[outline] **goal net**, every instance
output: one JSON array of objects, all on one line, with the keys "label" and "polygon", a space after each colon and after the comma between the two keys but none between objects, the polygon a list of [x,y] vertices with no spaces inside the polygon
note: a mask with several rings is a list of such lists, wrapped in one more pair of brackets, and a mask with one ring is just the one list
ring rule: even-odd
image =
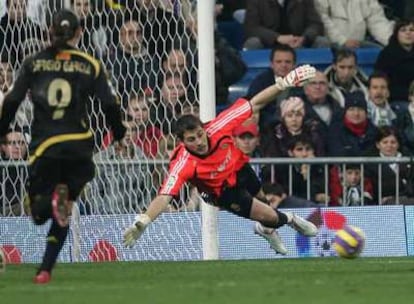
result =
[{"label": "goal net", "polygon": [[[120,99],[123,116],[127,129],[127,136],[120,148],[111,145],[112,137],[99,103],[90,102],[90,124],[95,136],[95,149],[96,177],[86,187],[73,211],[70,236],[60,257],[61,261],[133,260],[183,260],[202,259],[201,216],[198,212],[200,199],[194,188],[186,187],[165,213],[151,227],[140,243],[131,250],[122,248],[122,232],[133,220],[135,214],[143,212],[155,194],[166,172],[168,155],[176,144],[171,134],[175,120],[183,113],[199,113],[197,78],[197,38],[196,17],[190,0],[131,1],[127,0],[63,0],[59,1],[39,0],[0,0],[1,25],[0,30],[1,74],[0,81],[0,100],[10,87],[24,58],[41,49],[49,43],[47,32],[53,12],[63,7],[72,9],[79,17],[84,32],[78,47],[102,61],[107,69],[110,80]],[[21,106],[5,142],[1,144],[2,155],[1,168],[0,245],[12,244],[25,262],[39,262],[44,249],[45,237],[48,227],[36,227],[30,223],[27,207],[24,203],[27,174],[26,161],[28,157],[27,146],[30,142],[30,123],[33,116],[29,94]]]}]

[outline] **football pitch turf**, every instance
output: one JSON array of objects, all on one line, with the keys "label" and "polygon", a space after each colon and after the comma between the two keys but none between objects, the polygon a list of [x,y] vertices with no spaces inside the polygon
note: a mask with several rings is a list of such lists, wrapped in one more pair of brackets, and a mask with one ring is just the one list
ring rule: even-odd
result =
[{"label": "football pitch turf", "polygon": [[10,304],[19,303],[41,304],[54,303],[58,304],[95,303],[125,304],[156,303],[178,304],[187,303],[254,303],[294,304],[310,303],[385,304],[414,303],[414,258],[361,258],[354,260],[347,260],[336,258],[308,258],[298,259],[186,262],[132,262],[69,264],[59,264],[56,268],[51,283],[42,286],[36,285],[31,282],[35,269],[35,265],[8,265],[5,273],[0,274],[0,303]]}]

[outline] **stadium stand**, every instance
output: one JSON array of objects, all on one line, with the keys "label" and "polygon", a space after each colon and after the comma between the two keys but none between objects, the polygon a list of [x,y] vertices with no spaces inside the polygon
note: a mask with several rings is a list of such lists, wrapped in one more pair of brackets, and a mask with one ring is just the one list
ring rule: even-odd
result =
[{"label": "stadium stand", "polygon": [[[249,85],[256,75],[268,68],[270,64],[269,59],[270,49],[263,49],[261,50],[257,50],[241,51],[242,57],[248,68],[248,69],[244,77],[238,82],[229,87],[229,101],[232,101],[246,94]],[[332,51],[328,48],[319,48],[317,49],[297,49],[297,65],[306,64],[304,63],[313,65],[318,69],[323,71],[332,63]],[[373,67],[380,50],[379,48],[364,48],[356,50],[359,65],[368,76],[373,72]]]}]

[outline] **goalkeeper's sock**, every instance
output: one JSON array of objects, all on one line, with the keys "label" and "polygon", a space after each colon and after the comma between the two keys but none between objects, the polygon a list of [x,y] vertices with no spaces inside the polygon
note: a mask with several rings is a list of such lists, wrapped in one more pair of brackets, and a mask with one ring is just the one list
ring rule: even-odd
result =
[{"label": "goalkeeper's sock", "polygon": [[38,272],[44,270],[50,272],[52,269],[63,246],[67,236],[70,227],[61,227],[53,218],[53,221],[47,237],[47,243],[45,252],[42,263],[40,267]]},{"label": "goalkeeper's sock", "polygon": [[281,212],[277,210],[275,210],[278,216],[278,222],[276,224],[275,228],[278,228],[292,221],[292,220],[293,219],[289,218],[290,214]]}]

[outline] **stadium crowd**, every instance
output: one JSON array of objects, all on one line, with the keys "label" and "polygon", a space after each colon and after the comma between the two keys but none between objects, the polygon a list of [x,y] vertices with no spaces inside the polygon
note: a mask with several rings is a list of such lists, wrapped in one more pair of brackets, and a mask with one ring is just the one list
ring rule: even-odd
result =
[{"label": "stadium crowd", "polygon": [[[226,40],[226,33],[220,32],[218,26],[214,29],[215,55],[216,102],[222,110],[235,100],[228,100],[229,87],[242,79],[249,67],[239,53],[260,48],[270,49],[270,67],[257,75],[249,85],[247,99],[274,83],[276,78],[285,76],[296,67],[297,50],[303,48],[332,48],[333,62],[326,70],[321,70],[302,88],[293,88],[278,96],[278,100],[263,109],[259,116],[234,129],[234,140],[241,150],[252,157],[295,158],[375,156],[380,157],[414,156],[414,1],[351,0],[256,0],[240,1],[222,0],[215,5],[216,22],[240,22],[244,30],[243,50],[237,49]],[[81,198],[82,213],[121,213],[142,211],[160,184],[165,168],[154,160],[168,158],[176,142],[172,135],[175,121],[183,114],[199,114],[196,0],[71,0],[49,1],[3,0],[0,4],[0,104],[10,88],[23,60],[49,43],[47,32],[52,12],[63,7],[70,7],[80,19],[83,30],[79,48],[104,62],[120,100],[128,135],[117,147],[111,145],[112,135],[103,118],[101,108],[93,109],[90,123],[95,135],[97,174]],[[377,205],[396,203],[395,180],[399,181],[399,203],[414,204],[414,163],[389,163],[378,169],[378,165],[331,165],[326,173],[326,166],[303,164],[277,163],[273,165],[253,165],[255,172],[265,184],[269,195],[283,197],[284,203],[274,203],[280,207]],[[22,164],[13,165],[13,161],[28,159],[27,147],[30,143],[31,103],[28,94],[5,140],[1,144],[1,161],[0,216],[17,216],[25,214],[23,185],[28,174]],[[372,72],[368,75],[358,66],[357,48],[381,48]],[[198,210],[197,190],[190,187],[187,193],[171,205],[171,211]],[[104,161],[116,161],[123,165],[112,166]]]}]

